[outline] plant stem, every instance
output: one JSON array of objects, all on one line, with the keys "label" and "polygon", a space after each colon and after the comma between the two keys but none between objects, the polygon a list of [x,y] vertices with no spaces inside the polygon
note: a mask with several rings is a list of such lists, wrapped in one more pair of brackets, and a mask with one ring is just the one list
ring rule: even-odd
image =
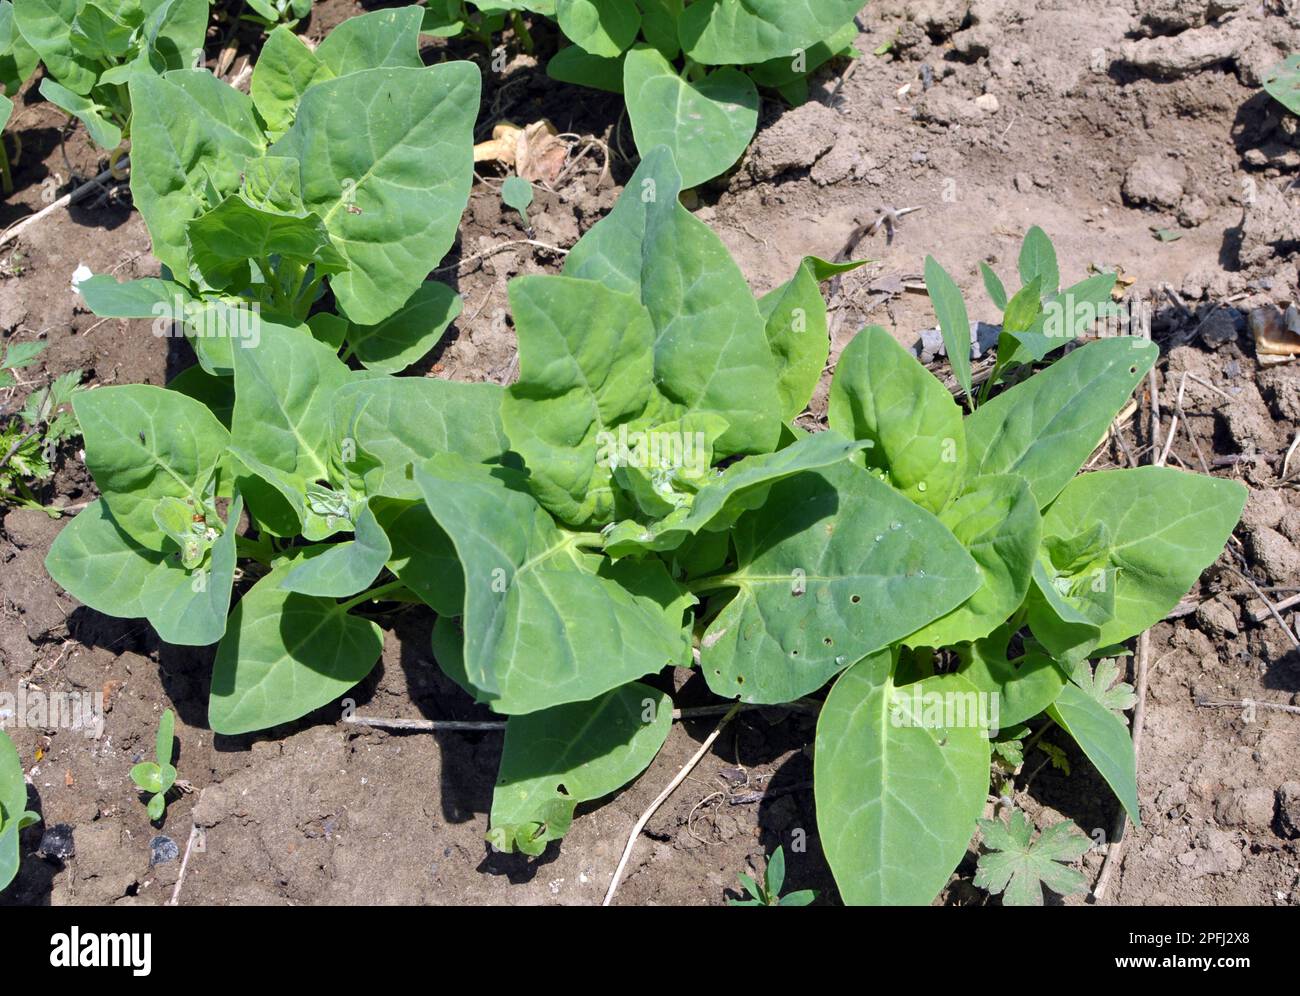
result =
[{"label": "plant stem", "polygon": [[405,584],[399,580],[395,580],[371,589],[351,599],[340,606],[344,612],[349,612],[354,608],[368,601],[378,600],[394,592],[407,590]]}]

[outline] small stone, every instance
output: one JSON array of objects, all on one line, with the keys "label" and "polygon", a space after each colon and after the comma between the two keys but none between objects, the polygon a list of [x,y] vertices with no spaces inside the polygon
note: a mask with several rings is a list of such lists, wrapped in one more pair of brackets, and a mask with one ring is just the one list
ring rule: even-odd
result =
[{"label": "small stone", "polygon": [[979,109],[990,114],[994,114],[999,111],[1000,105],[996,95],[985,93],[976,98],[974,102]]},{"label": "small stone", "polygon": [[1178,221],[1181,226],[1187,228],[1195,228],[1209,220],[1211,213],[1209,207],[1200,197],[1193,195],[1183,196],[1179,206]]},{"label": "small stone", "polygon": [[73,838],[73,828],[65,822],[46,827],[37,850],[38,855],[49,860],[65,861],[75,856],[75,846]]},{"label": "small stone", "polygon": [[176,860],[179,856],[179,847],[173,839],[164,835],[156,835],[149,841],[150,851],[150,865],[152,866],[164,864]]},{"label": "small stone", "polygon": [[1022,194],[1029,194],[1034,188],[1034,183],[1031,177],[1025,173],[1017,173],[1013,179],[1013,184],[1016,191]]},{"label": "small stone", "polygon": [[1277,810],[1279,827],[1284,836],[1292,839],[1300,837],[1300,782],[1292,781],[1282,784],[1277,791]]},{"label": "small stone", "polygon": [[1141,206],[1146,205],[1164,208],[1173,208],[1178,205],[1183,195],[1186,173],[1185,167],[1177,161],[1161,155],[1149,155],[1137,158],[1126,173],[1122,190],[1125,200],[1131,204]]},{"label": "small stone", "polygon": [[1201,337],[1206,346],[1212,349],[1217,349],[1228,343],[1236,341],[1237,337],[1236,323],[1231,310],[1222,307],[1217,309],[1205,319],[1201,327]]},{"label": "small stone", "polygon": [[1254,833],[1267,833],[1271,831],[1274,813],[1274,791],[1264,787],[1228,790],[1217,798],[1214,805],[1215,818],[1221,825],[1241,828]]},{"label": "small stone", "polygon": [[1201,603],[1196,609],[1195,616],[1198,624],[1203,631],[1215,637],[1230,636],[1237,636],[1239,631],[1236,613],[1225,597],[1221,595],[1213,599]]}]

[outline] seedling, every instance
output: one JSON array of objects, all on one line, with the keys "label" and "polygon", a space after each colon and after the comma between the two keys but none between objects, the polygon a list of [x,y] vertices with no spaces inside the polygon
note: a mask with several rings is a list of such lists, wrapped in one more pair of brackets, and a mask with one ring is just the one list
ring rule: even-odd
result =
[{"label": "seedling", "polygon": [[518,176],[510,176],[504,182],[501,189],[503,203],[519,212],[526,225],[528,222],[528,210],[533,201],[534,193],[530,182]]},{"label": "seedling", "polygon": [[23,829],[40,821],[40,815],[26,809],[27,799],[27,786],[20,758],[14,745],[6,733],[0,729],[0,890],[5,889],[16,876],[20,861],[19,833]]},{"label": "seedling", "polygon": [[157,822],[162,819],[166,809],[166,795],[177,782],[177,770],[171,763],[174,750],[174,732],[175,718],[172,709],[165,709],[161,717],[155,743],[155,762],[139,762],[131,769],[130,777],[142,793],[149,795],[147,810],[150,821]]},{"label": "seedling", "polygon": [[[57,518],[58,510],[46,509],[36,498],[30,483],[48,479],[53,473],[58,448],[62,442],[76,435],[79,430],[71,404],[80,387],[81,371],[77,370],[59,376],[49,384],[32,392],[21,410],[11,416],[0,414],[0,503],[42,509]],[[46,342],[11,344],[0,355],[0,389],[13,387],[17,381],[13,372],[35,364]]]},{"label": "seedling", "polygon": [[782,896],[780,894],[785,879],[785,860],[783,848],[779,846],[769,859],[765,872],[763,884],[758,883],[751,876],[741,873],[737,876],[748,897],[737,900],[728,900],[728,905],[738,907],[761,906],[806,906],[812,903],[816,897],[814,890],[802,890]]}]

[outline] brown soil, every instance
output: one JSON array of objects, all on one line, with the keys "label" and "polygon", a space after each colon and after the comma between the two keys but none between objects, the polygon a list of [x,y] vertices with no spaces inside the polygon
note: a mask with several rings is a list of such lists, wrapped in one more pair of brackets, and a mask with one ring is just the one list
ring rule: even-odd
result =
[{"label": "brown soil", "polygon": [[[1242,569],[1278,601],[1300,588],[1300,499],[1281,478],[1283,455],[1300,428],[1300,378],[1294,365],[1262,369],[1244,327],[1249,310],[1297,297],[1296,127],[1257,87],[1263,68],[1300,46],[1300,11],[1288,0],[1249,5],[1236,0],[1026,0],[1022,3],[882,0],[864,11],[859,63],[827,67],[804,108],[767,103],[759,136],[733,175],[699,192],[698,215],[719,232],[759,292],[787,278],[802,253],[831,257],[878,208],[922,207],[857,250],[876,261],[844,279],[835,303],[833,358],[863,323],[881,323],[910,345],[934,320],[925,297],[906,288],[931,252],[959,277],[975,319],[996,320],[974,267],[981,258],[1010,278],[1023,230],[1038,223],[1055,239],[1066,280],[1081,279],[1088,264],[1123,268],[1131,299],[1153,305],[1164,428],[1181,383],[1184,414],[1169,462],[1243,480],[1252,490],[1244,522],[1179,616],[1153,629],[1140,783],[1144,827],[1129,834],[1107,904],[1300,904],[1300,790],[1281,787],[1300,778],[1300,716],[1280,711],[1198,707],[1197,698],[1300,702],[1300,655],[1242,578]],[[8,511],[0,525],[0,690],[104,691],[111,708],[100,740],[69,731],[12,730],[45,822],[23,834],[23,866],[4,903],[162,903],[171,893],[180,861],[150,865],[151,839],[161,831],[183,848],[192,823],[204,829],[204,850],[191,857],[183,903],[599,903],[634,819],[713,728],[710,721],[678,724],[652,768],[627,790],[581,812],[569,836],[536,861],[490,853],[483,838],[500,746],[499,734],[391,734],[342,724],[334,707],[260,737],[213,737],[204,721],[212,652],[162,646],[146,623],[109,619],[78,605],[48,580],[41,562],[61,524],[39,512]],[[818,847],[811,789],[812,718],[776,710],[743,713],[646,828],[619,894],[620,903],[720,904],[777,843],[787,846],[790,887],[836,894]],[[556,270],[555,255],[524,245],[471,261],[493,245],[526,238],[566,248],[609,208],[630,172],[631,135],[616,98],[553,86],[531,57],[515,56],[503,74],[486,72],[482,125],[549,117],[561,131],[601,137],[614,151],[608,173],[598,148],[533,206],[531,233],[501,204],[490,168],[476,188],[445,278],[465,296],[465,313],[423,371],[454,379],[510,381],[515,353],[504,291],[512,275]],[[50,217],[0,253],[0,333],[5,341],[49,340],[43,361],[1,405],[13,405],[46,377],[80,367],[88,383],[162,382],[193,361],[183,343],[152,338],[146,323],[102,321],[80,309],[68,281],[78,263],[125,278],[157,272],[143,224],[122,191]],[[428,614],[413,610],[391,618],[381,666],[353,695],[358,713],[385,717],[484,718],[431,660]],[[82,135],[33,95],[15,113],[24,148],[0,223],[8,224],[104,164]],[[1084,759],[1071,749],[1069,777],[1031,753],[1017,802],[1042,823],[1069,816],[1087,831],[1112,827],[1117,804]],[[162,831],[152,828],[126,773],[151,747],[160,711],[171,704],[178,713],[179,772],[196,790],[170,805]],[[72,447],[42,499],[72,505],[95,495]],[[46,827],[68,824],[77,852],[63,863],[34,856]],[[1151,444],[1148,396],[1123,430],[1124,446],[1143,462]],[[316,37],[361,7],[345,0],[318,3],[307,31]],[[970,855],[941,901],[979,904]],[[684,671],[664,678],[682,705],[709,701]],[[1129,460],[1118,440],[1098,451],[1093,469]],[[1085,857],[1085,871],[1097,874],[1104,851]]]}]

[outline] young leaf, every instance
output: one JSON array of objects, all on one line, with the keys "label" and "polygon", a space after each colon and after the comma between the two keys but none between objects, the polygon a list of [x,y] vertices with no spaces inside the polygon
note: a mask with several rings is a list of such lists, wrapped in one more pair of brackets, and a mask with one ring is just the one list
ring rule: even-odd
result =
[{"label": "young leaf", "polygon": [[994,306],[1000,311],[1004,311],[1008,305],[1008,295],[1002,282],[996,273],[987,263],[981,260],[980,265],[981,273],[986,291]]},{"label": "young leaf", "polygon": [[[519,381],[507,390],[500,416],[514,449],[521,454],[530,473],[529,488],[541,505],[562,521],[577,527],[607,525],[615,515],[614,460],[605,453],[618,427],[667,408],[654,388],[653,353],[654,329],[649,314],[635,296],[615,291],[595,281],[549,276],[522,276],[510,282],[509,297],[519,340]],[[634,427],[652,429],[652,420]]]},{"label": "young leaf", "polygon": [[613,210],[580,240],[565,261],[564,274],[599,281],[612,289],[639,296],[655,323],[654,374],[660,391],[672,401],[689,409],[711,411],[727,419],[730,428],[718,444],[716,456],[772,451],[781,435],[780,404],[775,366],[766,339],[763,319],[745,279],[716,234],[677,203],[681,180],[669,149],[662,147],[647,153]]},{"label": "young leaf", "polygon": [[1075,741],[1114,792],[1135,825],[1141,825],[1136,778],[1136,761],[1131,737],[1125,723],[1094,698],[1072,683],[1066,683],[1054,704],[1048,708],[1048,713]]},{"label": "young leaf", "polygon": [[1135,705],[1137,700],[1133,686],[1126,682],[1119,681],[1120,671],[1113,657],[1098,661],[1095,672],[1086,660],[1078,662],[1071,676],[1075,684],[1127,724],[1126,718],[1122,714]]},{"label": "young leaf", "polygon": [[944,386],[881,326],[871,326],[858,333],[841,354],[831,386],[829,402],[829,427],[849,438],[872,441],[872,447],[863,453],[867,466],[881,469],[893,487],[922,507],[937,514],[958,494],[966,473],[966,446],[961,411]]},{"label": "young leaf", "polygon": [[147,814],[151,822],[156,822],[162,819],[165,812],[166,803],[164,794],[161,792],[152,796],[147,805]]},{"label": "young leaf", "polygon": [[984,404],[965,420],[969,475],[1017,473],[1028,481],[1041,510],[1051,502],[1093,451],[1113,419],[1157,358],[1159,349],[1146,338],[1122,337],[1091,342]]},{"label": "young leaf", "polygon": [[130,772],[131,781],[143,792],[156,794],[163,791],[162,769],[158,763],[145,761],[134,765]]},{"label": "young leaf", "polygon": [[825,368],[830,346],[826,306],[819,284],[839,272],[847,272],[863,263],[829,264],[815,257],[805,257],[791,280],[760,298],[759,309],[766,323],[765,332],[776,364],[783,421],[790,421],[800,414],[808,404]]},{"label": "young leaf", "polygon": [[630,47],[640,31],[642,16],[636,5],[625,0],[556,0],[556,16],[560,28],[567,37],[591,55],[608,58],[617,57]]},{"label": "young leaf", "polygon": [[994,894],[1002,893],[1004,906],[1043,906],[1043,886],[1060,895],[1065,896],[1084,890],[1088,882],[1082,873],[1062,863],[1076,860],[1091,847],[1091,840],[1079,831],[1072,821],[1067,820],[1057,823],[1041,832],[1037,840],[1031,843],[1032,827],[1022,810],[1013,810],[1008,825],[998,819],[978,821],[986,850],[979,858],[974,884]]},{"label": "young leaf", "polygon": [[945,725],[922,711],[928,696],[968,696],[973,700],[976,690],[956,674],[931,678],[896,689],[890,676],[891,654],[885,650],[854,665],[834,684],[818,720],[814,764],[817,817],[823,848],[846,905],[929,905],[961,860],[986,799],[990,757],[988,731],[972,723]]},{"label": "young leaf", "polygon": [[931,255],[926,258],[924,278],[940,327],[946,351],[956,378],[967,397],[971,398],[972,380],[970,361],[971,351],[971,332],[966,308],[960,290],[944,268]]},{"label": "young leaf", "polygon": [[1098,645],[1118,644],[1163,619],[1221,552],[1244,507],[1246,489],[1238,482],[1187,473],[1173,468],[1145,467],[1085,474],[1068,483],[1044,516],[1044,536],[1069,536],[1096,523],[1105,524],[1108,541],[1103,560],[1115,570],[1114,618],[1102,625]]},{"label": "young leaf", "polygon": [[393,552],[386,566],[401,582],[440,616],[458,616],[463,612],[465,601],[464,577],[454,545],[429,512],[423,501],[409,501],[385,498],[371,498],[371,507],[390,541]]},{"label": "young leaf", "polygon": [[83,123],[92,140],[103,149],[115,150],[122,140],[122,130],[102,113],[103,108],[92,99],[75,93],[49,77],[41,81],[39,89],[42,96]]},{"label": "young leaf", "polygon": [[561,82],[579,85],[614,93],[624,93],[623,77],[625,57],[607,58],[592,56],[577,45],[570,45],[559,50],[547,63],[547,73],[551,78]]},{"label": "young leaf", "polygon": [[267,574],[244,595],[231,614],[229,630],[218,649],[214,664],[208,717],[213,732],[229,735],[252,732],[297,719],[339,697],[369,673],[382,650],[382,633],[377,624],[349,614],[345,603],[283,590],[281,585],[293,561]]},{"label": "young leaf", "polygon": [[773,484],[763,508],[742,517],[732,531],[738,568],[714,584],[739,589],[713,621],[701,642],[701,669],[714,693],[748,702],[775,703],[790,701],[815,690],[844,667],[899,639],[966,600],[980,585],[976,564],[938,520],[850,461]]},{"label": "young leaf", "polygon": [[510,176],[503,182],[501,190],[503,203],[516,210],[527,223],[528,209],[532,204],[534,196],[532,184],[526,179],[516,176]]},{"label": "young leaf", "polygon": [[1070,668],[1101,645],[1101,628],[1113,618],[1115,609],[1114,571],[1099,568],[1078,574],[1058,574],[1044,558],[1040,557],[1034,564],[1031,584],[1026,601],[1026,621],[1034,636],[1054,658]]},{"label": "young leaf", "polygon": [[174,750],[175,713],[170,709],[165,709],[160,719],[158,730],[156,735],[155,754],[157,762],[160,767],[170,766]]},{"label": "young leaf", "polygon": [[398,309],[423,284],[431,266],[451,248],[473,177],[472,132],[479,96],[479,70],[470,62],[447,62],[428,68],[376,68],[313,85],[304,93],[292,126],[269,153],[299,159],[304,206],[320,217],[350,268],[329,278],[341,312],[355,324],[377,324]]},{"label": "young leaf", "polygon": [[332,30],[316,49],[316,55],[328,71],[338,78],[378,67],[424,68],[419,52],[419,30],[424,11],[418,5],[367,12],[345,20]]},{"label": "young leaf", "polygon": [[[464,667],[469,680],[498,713],[528,713],[567,702],[588,700],[628,681],[690,658],[682,633],[683,613],[692,600],[668,575],[659,563],[650,561],[614,566],[580,548],[580,535],[562,532],[532,497],[522,491],[523,480],[517,473],[470,464],[451,454],[434,457],[415,473],[431,513],[454,543],[465,576]],[[531,648],[525,655],[516,651],[521,645]]]},{"label": "young leaf", "polygon": [[217,466],[229,446],[230,434],[202,404],[173,391],[147,385],[127,385],[80,392],[72,402],[85,440],[86,464],[117,523],[140,545],[162,553],[174,548],[152,515],[157,501],[168,495],[199,508]]},{"label": "young leaf", "polygon": [[639,775],[653,761],[671,728],[672,702],[664,693],[634,681],[587,702],[575,702],[508,719],[497,783],[493,795],[488,839],[504,851],[516,846],[538,854],[548,841],[562,838],[577,804],[612,793]]},{"label": "young leaf", "polygon": [[1041,519],[1026,480],[1014,475],[976,477],[957,501],[940,513],[940,518],[975,561],[981,577],[981,587],[962,605],[922,628],[904,641],[910,646],[946,647],[987,636],[1024,602],[1041,536]]},{"label": "young leaf", "polygon": [[1008,659],[1008,645],[1013,634],[1010,625],[1004,625],[992,632],[988,637],[957,647],[957,654],[962,663],[959,673],[982,693],[997,696],[998,709],[997,718],[1000,729],[1006,730],[1041,713],[1056,700],[1067,680],[1065,673],[1037,644],[1027,645],[1022,656],[1014,660]]},{"label": "young leaf", "polygon": [[1294,114],[1300,114],[1300,54],[1291,54],[1282,62],[1270,68],[1266,73],[1264,79],[1264,89]]},{"label": "young leaf", "polygon": [[769,897],[778,897],[784,884],[785,874],[785,857],[783,847],[778,847],[769,858],[765,873],[765,890]]},{"label": "young leaf", "polygon": [[751,78],[734,68],[719,68],[698,81],[682,77],[667,59],[654,48],[643,44],[631,49],[624,61],[624,94],[637,148],[643,153],[662,145],[670,148],[679,167],[684,187],[691,188],[726,172],[743,154],[757,127],[759,96]]},{"label": "young leaf", "polygon": [[1046,298],[1054,295],[1059,287],[1060,277],[1056,254],[1050,239],[1040,227],[1034,226],[1029,229],[1023,241],[1018,263],[1022,283],[1027,284],[1036,279],[1040,281],[1041,292]]},{"label": "young leaf", "polygon": [[388,537],[376,518],[368,503],[362,506],[355,520],[353,540],[335,544],[319,555],[295,565],[285,576],[281,586],[287,590],[315,596],[345,598],[363,591],[372,585],[390,558],[392,550]]},{"label": "young leaf", "polygon": [[[283,135],[292,125],[301,96],[313,83],[333,78],[334,74],[306,44],[288,27],[281,25],[270,31],[256,61],[250,83],[251,98],[266,124],[268,133],[274,138]],[[360,20],[355,16],[344,23]]]}]

